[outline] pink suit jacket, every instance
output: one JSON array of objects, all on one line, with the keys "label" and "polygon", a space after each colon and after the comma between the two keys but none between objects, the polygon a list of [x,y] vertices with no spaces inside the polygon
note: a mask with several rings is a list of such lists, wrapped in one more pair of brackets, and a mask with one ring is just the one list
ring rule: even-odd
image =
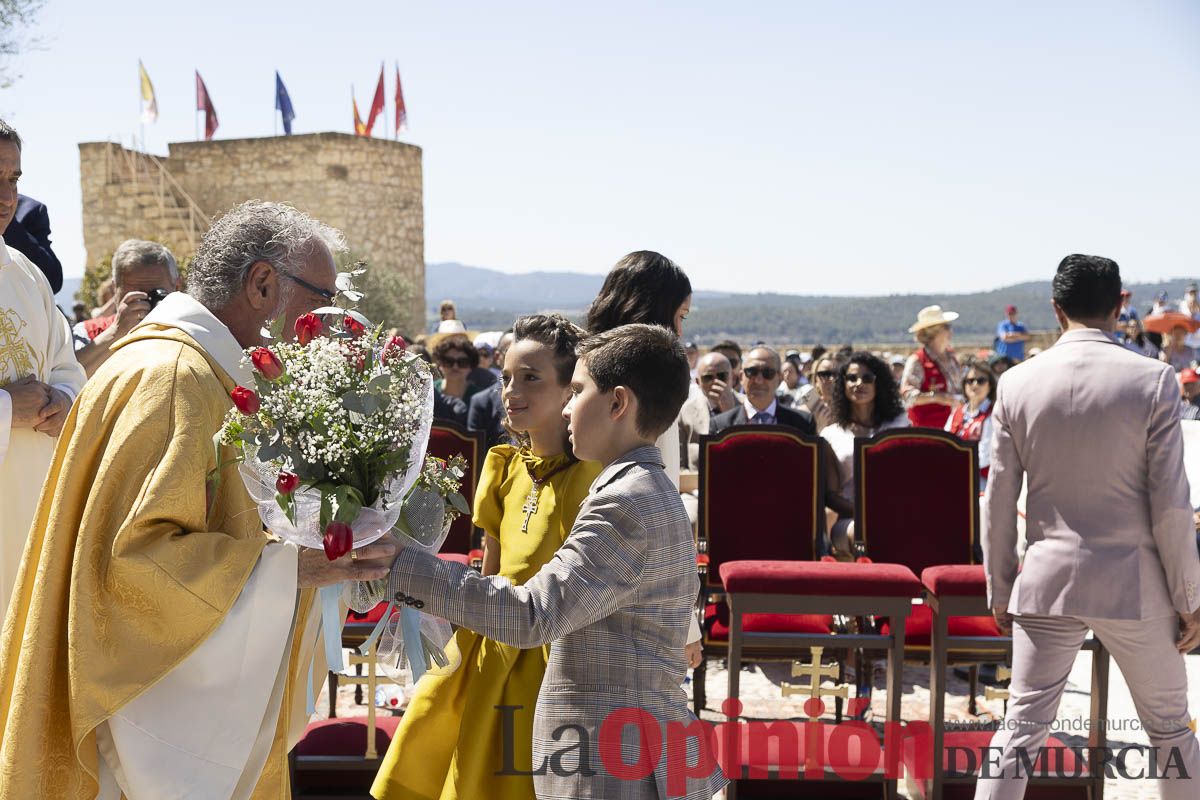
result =
[{"label": "pink suit jacket", "polygon": [[[994,412],[992,461],[982,517],[982,537],[990,603],[1014,613],[1139,620],[1192,611],[1200,605],[1200,569],[1180,425],[1180,389],[1170,366],[1129,351],[1095,328],[1066,332],[1052,348],[1002,375]],[[1017,536],[1017,499],[1027,475],[1026,532],[1028,547],[1018,575]]]}]

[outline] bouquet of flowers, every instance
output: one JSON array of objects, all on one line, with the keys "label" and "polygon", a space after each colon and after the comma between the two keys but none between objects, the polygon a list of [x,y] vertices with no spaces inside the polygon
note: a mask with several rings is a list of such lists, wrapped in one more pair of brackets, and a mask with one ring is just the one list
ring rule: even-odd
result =
[{"label": "bouquet of flowers", "polygon": [[246,351],[255,371],[253,388],[238,386],[231,392],[234,404],[215,440],[240,452],[240,472],[268,530],[286,540],[308,547],[322,547],[330,561],[378,539],[398,521],[406,495],[421,474],[432,418],[433,393],[431,372],[425,362],[406,353],[404,340],[396,336],[384,341],[379,327],[368,331],[364,319],[351,310],[332,308],[321,311],[340,312],[340,322],[327,327],[316,314],[306,314],[295,321],[296,341],[280,341],[281,330],[272,330],[272,344]]}]

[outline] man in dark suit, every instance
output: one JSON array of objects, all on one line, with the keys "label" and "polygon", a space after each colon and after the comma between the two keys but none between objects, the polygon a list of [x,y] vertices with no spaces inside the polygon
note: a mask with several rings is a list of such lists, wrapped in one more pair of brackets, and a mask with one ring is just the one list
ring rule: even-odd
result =
[{"label": "man in dark suit", "polygon": [[472,431],[481,430],[485,432],[488,449],[508,440],[508,435],[503,423],[504,415],[501,396],[501,385],[498,381],[490,387],[473,395],[470,400],[467,418],[467,428]]},{"label": "man in dark suit", "polygon": [[756,424],[777,424],[796,428],[806,433],[816,435],[816,428],[812,417],[807,411],[787,408],[777,403],[776,392],[782,380],[781,366],[782,362],[778,352],[768,347],[760,346],[748,352],[742,364],[742,387],[745,392],[745,401],[731,409],[713,417],[710,428],[713,434],[735,425]]},{"label": "man in dark suit", "polygon": [[60,292],[63,285],[63,274],[61,264],[51,248],[49,215],[45,204],[19,193],[17,209],[12,220],[4,231],[3,236],[5,243],[19,251],[32,261],[46,276],[54,293]]}]

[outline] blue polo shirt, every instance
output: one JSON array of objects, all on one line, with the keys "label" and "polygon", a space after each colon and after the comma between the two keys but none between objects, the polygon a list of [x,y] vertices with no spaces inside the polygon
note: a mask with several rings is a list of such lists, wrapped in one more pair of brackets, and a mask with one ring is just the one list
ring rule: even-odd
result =
[{"label": "blue polo shirt", "polygon": [[1019,323],[1014,323],[1004,318],[997,327],[997,341],[995,347],[997,355],[1006,356],[1016,361],[1024,360],[1026,342],[1006,342],[1002,339],[1006,334],[1015,333],[1027,333],[1025,326]]}]

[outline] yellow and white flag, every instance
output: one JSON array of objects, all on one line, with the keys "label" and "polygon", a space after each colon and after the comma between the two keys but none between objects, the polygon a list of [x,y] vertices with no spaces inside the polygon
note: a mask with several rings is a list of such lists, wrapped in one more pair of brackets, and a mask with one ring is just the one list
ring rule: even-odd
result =
[{"label": "yellow and white flag", "polygon": [[142,63],[139,58],[139,64],[140,86],[142,102],[142,121],[152,123],[157,120],[158,114],[156,99],[153,86],[149,77]]}]

